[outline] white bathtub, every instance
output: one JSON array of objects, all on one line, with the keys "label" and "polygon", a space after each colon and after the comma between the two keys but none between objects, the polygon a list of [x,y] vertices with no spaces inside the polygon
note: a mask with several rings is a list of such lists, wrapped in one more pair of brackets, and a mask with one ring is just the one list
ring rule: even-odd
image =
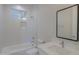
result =
[{"label": "white bathtub", "polygon": [[28,50],[23,50],[16,52],[10,54],[12,55],[47,55],[45,52],[40,49],[39,50],[36,48],[32,48]]},{"label": "white bathtub", "polygon": [[24,44],[21,44],[10,46],[3,48],[0,54],[3,55],[46,55],[46,53],[40,49],[38,49],[34,47],[30,44],[22,43]]}]

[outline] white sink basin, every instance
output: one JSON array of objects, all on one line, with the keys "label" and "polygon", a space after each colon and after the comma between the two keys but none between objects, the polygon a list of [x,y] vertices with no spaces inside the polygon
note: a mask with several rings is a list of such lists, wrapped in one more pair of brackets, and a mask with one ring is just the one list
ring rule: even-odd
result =
[{"label": "white sink basin", "polygon": [[45,43],[47,44],[40,45],[39,48],[43,50],[50,55],[73,55],[77,54],[78,56],[79,52],[77,51],[73,51],[69,49],[63,48],[61,46],[51,43]]}]

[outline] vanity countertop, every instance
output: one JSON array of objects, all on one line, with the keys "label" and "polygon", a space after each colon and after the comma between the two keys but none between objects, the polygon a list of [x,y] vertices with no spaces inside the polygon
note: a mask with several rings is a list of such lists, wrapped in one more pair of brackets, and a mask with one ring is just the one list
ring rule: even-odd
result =
[{"label": "vanity countertop", "polygon": [[72,49],[63,48],[59,45],[55,44],[52,43],[54,42],[50,42],[48,43],[47,43],[39,45],[39,48],[46,52],[48,55],[79,55],[79,51],[71,50]]}]

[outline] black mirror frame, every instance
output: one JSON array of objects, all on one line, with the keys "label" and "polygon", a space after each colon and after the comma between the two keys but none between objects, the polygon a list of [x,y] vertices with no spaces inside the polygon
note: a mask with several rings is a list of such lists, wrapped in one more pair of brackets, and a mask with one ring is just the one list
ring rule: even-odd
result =
[{"label": "black mirror frame", "polygon": [[[79,4],[74,4],[76,5],[69,6],[69,7],[58,10],[57,9],[56,16],[56,37],[58,38],[70,40],[75,41],[79,41],[79,15],[78,17],[79,13]],[[77,40],[69,39],[70,38],[59,37],[58,34],[58,12],[65,10],[69,8],[75,7],[73,6],[77,6]]]}]

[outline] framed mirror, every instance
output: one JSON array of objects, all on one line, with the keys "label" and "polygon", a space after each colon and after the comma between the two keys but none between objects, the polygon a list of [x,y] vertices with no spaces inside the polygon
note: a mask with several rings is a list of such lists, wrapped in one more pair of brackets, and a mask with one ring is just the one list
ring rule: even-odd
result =
[{"label": "framed mirror", "polygon": [[79,5],[75,4],[77,5],[70,6],[66,8],[64,8],[60,10],[59,9],[56,13],[56,34],[57,38],[68,39],[69,40],[78,41],[79,37],[78,38],[79,34],[79,16],[78,18],[79,12]]}]

